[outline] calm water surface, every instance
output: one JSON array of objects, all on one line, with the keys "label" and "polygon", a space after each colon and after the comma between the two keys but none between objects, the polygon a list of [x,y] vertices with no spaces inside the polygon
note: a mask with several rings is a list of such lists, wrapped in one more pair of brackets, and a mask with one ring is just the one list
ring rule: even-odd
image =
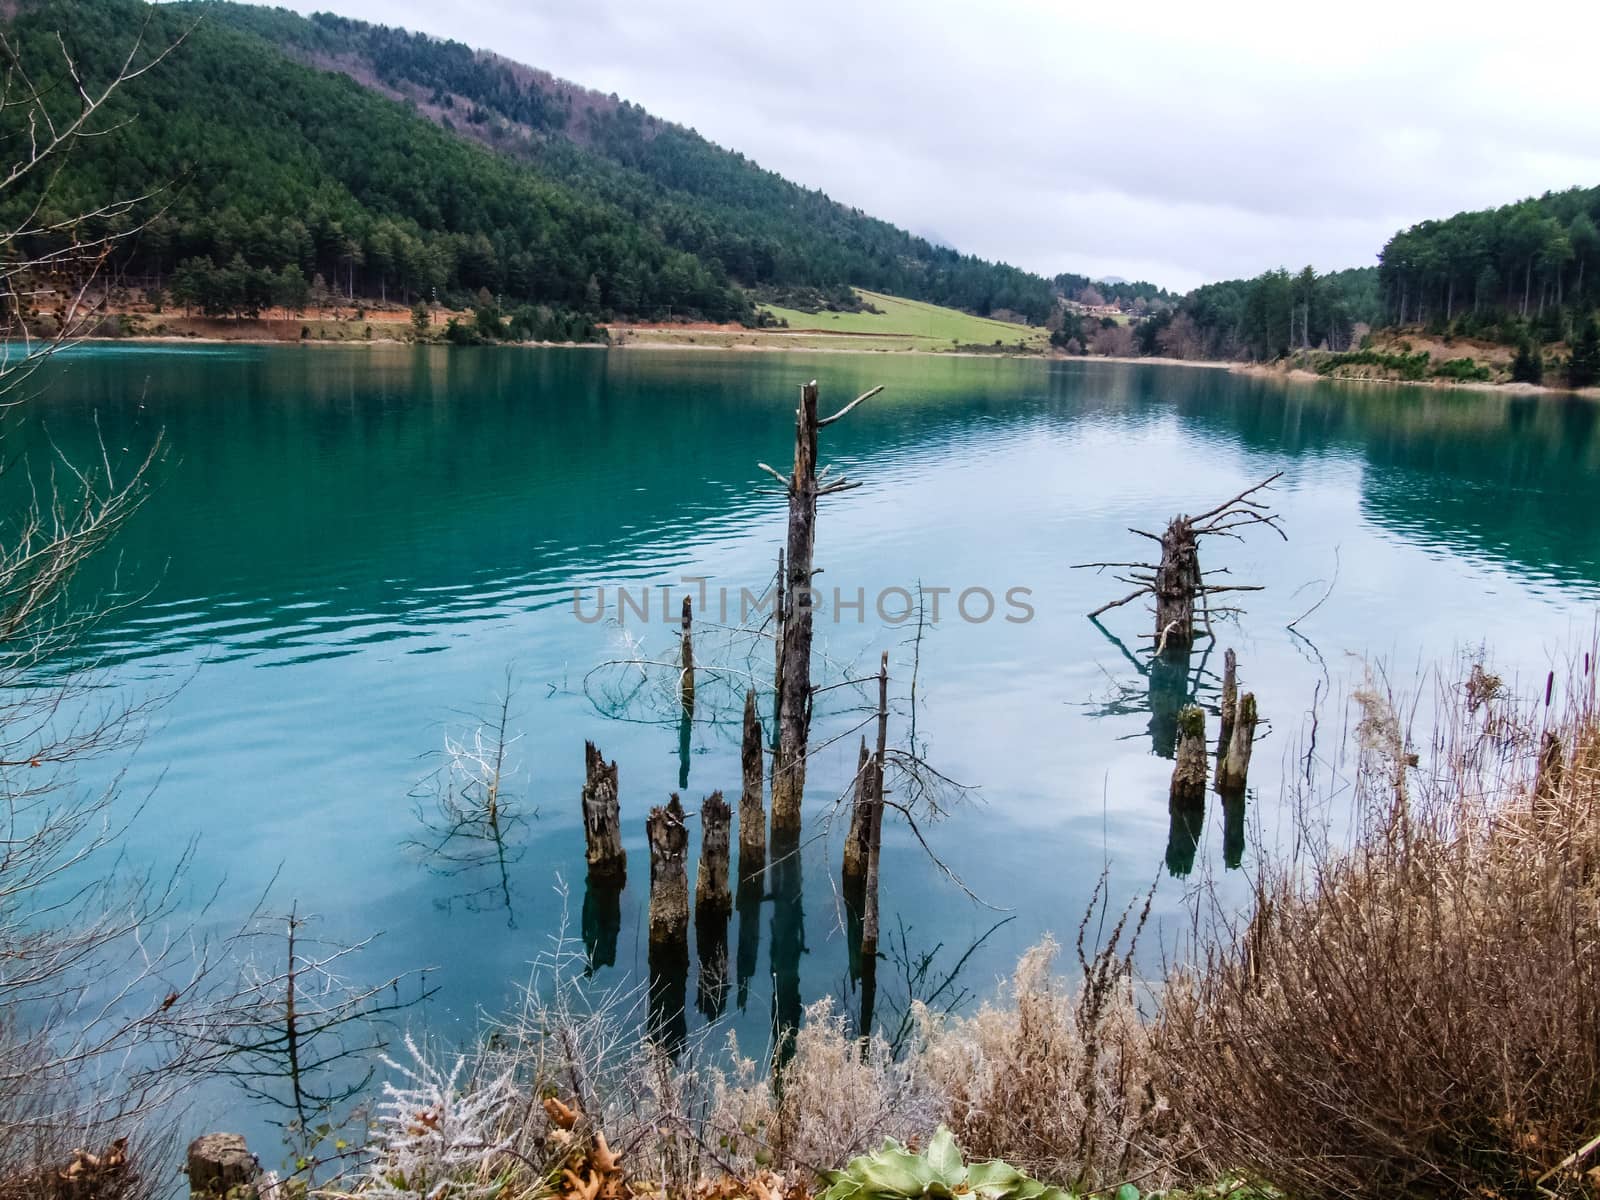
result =
[{"label": "calm water surface", "polygon": [[[1118,905],[1160,877],[1155,920],[1174,927],[1186,887],[1211,874],[1236,898],[1249,871],[1227,871],[1223,813],[1210,814],[1191,853],[1168,839],[1166,734],[1175,707],[1191,694],[1213,703],[1221,653],[1197,652],[1187,674],[1149,670],[1146,610],[1132,605],[1091,624],[1084,613],[1128,589],[1070,563],[1132,557],[1144,547],[1125,530],[1205,507],[1276,471],[1288,543],[1266,534],[1206,549],[1206,562],[1266,587],[1222,634],[1268,719],[1245,823],[1253,839],[1279,837],[1287,815],[1280,778],[1297,770],[1313,702],[1360,676],[1359,656],[1383,657],[1400,679],[1487,642],[1508,672],[1538,678],[1591,628],[1600,587],[1600,434],[1593,405],[1569,399],[1267,382],[1213,370],[983,359],[518,350],[95,348],[72,353],[45,408],[49,433],[68,454],[88,453],[96,413],[113,455],[134,457],[162,432],[171,448],[152,497],[121,539],[116,587],[142,597],[100,629],[92,648],[118,687],[175,690],[127,771],[125,794],[148,801],[126,848],[132,862],[161,866],[196,836],[193,895],[223,891],[208,920],[225,927],[272,884],[272,906],[314,912],[334,939],[385,932],[352,969],[365,978],[431,965],[441,989],[418,1018],[446,1036],[468,1036],[482,1013],[504,1008],[567,911],[576,934],[584,902],[579,795],[586,737],[618,760],[631,883],[619,900],[614,964],[596,972],[607,983],[645,974],[646,809],[681,787],[691,811],[707,791],[739,789],[737,693],[710,683],[685,748],[663,692],[604,662],[672,655],[676,628],[660,620],[586,623],[573,614],[573,588],[606,587],[651,588],[702,575],[715,587],[764,589],[783,533],[782,503],[755,464],[788,462],[797,384],[817,377],[826,411],[879,382],[887,391],[823,435],[823,459],[865,486],[823,503],[817,557],[827,589],[1030,588],[1031,622],[967,622],[946,608],[919,640],[915,737],[934,766],[977,790],[926,834],[986,906],[972,902],[933,866],[900,823],[888,826],[883,871],[885,925],[897,957],[936,953],[937,977],[1006,916],[968,958],[960,983],[982,996],[1046,930],[1069,939],[1103,870]],[[848,988],[846,943],[834,890],[841,834],[825,818],[854,769],[858,697],[843,688],[819,702],[813,740],[839,737],[812,766],[800,889],[740,911],[728,936],[745,954],[725,1015],[749,1048],[766,1045],[772,1014]],[[511,672],[511,805],[520,815],[504,857],[445,861],[417,850],[432,834],[417,812],[446,736],[468,736]],[[868,605],[865,618],[818,621],[827,682],[892,652],[898,740],[909,738],[912,625],[886,628]],[[750,647],[707,629],[701,656],[748,668]],[[251,1130],[261,1116],[234,1108],[222,1117]],[[906,989],[885,980],[891,1010]]]}]

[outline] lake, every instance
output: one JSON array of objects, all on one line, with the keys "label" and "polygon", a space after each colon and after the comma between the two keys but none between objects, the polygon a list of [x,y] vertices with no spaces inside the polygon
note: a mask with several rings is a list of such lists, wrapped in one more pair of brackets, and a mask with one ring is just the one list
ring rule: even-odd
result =
[{"label": "lake", "polygon": [[[127,600],[84,647],[116,689],[169,696],[133,759],[93,769],[125,768],[125,804],[145,804],[124,845],[130,863],[161,868],[199,839],[185,888],[208,928],[227,929],[269,889],[268,910],[317,914],[317,933],[341,941],[383,933],[344,969],[357,983],[427,966],[440,990],[408,1019],[458,1039],[510,1002],[558,928],[583,937],[584,853],[579,807],[586,738],[617,760],[629,882],[610,918],[590,907],[603,987],[645,977],[646,810],[680,790],[690,811],[715,788],[737,801],[743,671],[770,672],[771,650],[719,625],[718,597],[765,590],[784,531],[783,501],[756,463],[788,465],[798,385],[817,378],[825,413],[878,383],[886,391],[822,434],[822,460],[863,486],[821,502],[818,588],[866,603],[818,616],[819,684],[867,673],[890,651],[895,738],[970,790],[921,831],[972,900],[895,819],[884,832],[882,1016],[963,965],[941,998],[989,996],[1023,949],[1051,930],[1069,946],[1102,872],[1117,908],[1159,880],[1147,947],[1182,928],[1185,890],[1210,877],[1233,903],[1246,899],[1252,845],[1288,832],[1287,783],[1304,772],[1313,706],[1321,708],[1311,770],[1320,781],[1342,767],[1343,693],[1374,659],[1403,687],[1487,643],[1501,669],[1532,687],[1592,628],[1600,583],[1600,421],[1580,399],[1270,380],[1182,367],[977,358],[515,349],[91,346],[54,363],[42,424],[68,457],[92,454],[96,415],[110,454],[126,462],[163,434],[168,448],[153,493],[90,582]],[[818,697],[800,879],[741,908],[728,935],[743,956],[722,1017],[754,1053],[768,1044],[773,1015],[852,988],[836,886],[844,822],[827,819],[854,772],[864,693],[843,686]],[[1149,611],[1135,603],[1090,622],[1084,614],[1129,589],[1072,563],[1143,556],[1132,533],[1211,505],[1274,473],[1287,542],[1264,530],[1204,550],[1204,563],[1264,589],[1178,672],[1150,667]],[[1214,705],[1223,647],[1232,647],[1266,718],[1242,826],[1213,811],[1188,846],[1166,811],[1172,713],[1189,696]],[[507,834],[491,854],[441,841],[434,783],[446,738],[468,741],[508,688]],[[685,741],[656,667],[677,652],[677,604],[707,580],[700,662],[730,672],[707,681]],[[266,1117],[222,1095],[214,1120],[257,1131]],[[655,596],[648,619],[617,606],[618,589]],[[921,587],[925,619],[889,624],[904,608]],[[692,976],[686,990],[689,1028],[705,1023]],[[939,621],[925,618],[934,588],[948,588]],[[1023,588],[1030,619],[1005,600]]]}]

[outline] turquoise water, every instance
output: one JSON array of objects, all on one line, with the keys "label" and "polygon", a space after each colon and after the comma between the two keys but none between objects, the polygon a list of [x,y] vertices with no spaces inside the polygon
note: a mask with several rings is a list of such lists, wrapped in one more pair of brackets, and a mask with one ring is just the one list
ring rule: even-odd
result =
[{"label": "turquoise water", "polygon": [[[330,939],[383,934],[346,969],[359,981],[428,966],[440,990],[407,1019],[456,1038],[508,1003],[564,918],[582,935],[583,845],[578,803],[586,738],[617,760],[630,876],[615,913],[615,961],[595,970],[602,985],[645,977],[646,809],[680,790],[690,811],[713,788],[736,797],[743,672],[770,673],[770,648],[705,628],[699,660],[730,672],[705,681],[686,752],[660,668],[601,665],[675,654],[677,601],[704,576],[710,597],[766,588],[783,532],[783,503],[756,462],[787,463],[798,384],[816,377],[828,411],[874,384],[886,392],[823,434],[822,459],[864,486],[823,502],[817,553],[822,591],[867,596],[866,612],[818,619],[819,683],[865,673],[891,651],[896,743],[914,742],[941,773],[973,787],[923,833],[982,904],[953,884],[898,821],[887,825],[882,896],[887,944],[879,1015],[890,1022],[908,997],[900,962],[932,953],[936,980],[974,946],[956,985],[981,997],[1045,931],[1069,941],[1103,871],[1117,906],[1160,879],[1153,919],[1164,934],[1182,924],[1184,890],[1209,875],[1242,904],[1255,840],[1283,837],[1290,814],[1282,780],[1301,772],[1312,705],[1323,704],[1317,775],[1335,765],[1340,691],[1376,656],[1402,681],[1488,642],[1506,672],[1538,681],[1592,626],[1600,582],[1596,408],[1575,399],[1267,381],[1211,370],[1071,362],[877,356],[519,350],[89,347],[56,364],[42,424],[67,456],[90,454],[96,415],[112,456],[133,458],[161,433],[168,447],[153,494],[92,582],[129,599],[86,646],[115,688],[170,695],[126,769],[122,794],[145,805],[124,847],[130,863],[161,867],[198,838],[186,892],[207,928],[228,929],[268,891],[268,909],[311,912]],[[853,1003],[837,879],[843,824],[827,820],[854,770],[863,694],[841,687],[818,699],[800,875],[736,914],[728,939],[740,949],[723,1016],[749,1048],[767,1045],[773,1018],[829,993]],[[1129,525],[1153,528],[1282,471],[1275,498],[1289,541],[1262,533],[1206,550],[1206,562],[1266,588],[1183,669],[1150,669],[1147,611],[1133,604],[1092,623],[1083,614],[1128,589],[1070,564],[1138,554]],[[1242,827],[1209,813],[1189,864],[1166,807],[1172,713],[1189,696],[1214,703],[1221,646],[1232,646],[1267,719]],[[431,785],[446,738],[468,738],[507,687],[510,747],[504,844],[439,852]],[[884,625],[873,597],[950,587],[939,623]],[[998,597],[996,616],[980,623],[951,612],[956,595],[974,587]],[[657,589],[650,619],[616,621],[618,587]],[[219,1093],[214,1118],[257,1129],[262,1112]],[[1025,588],[1032,619],[1007,622],[1007,590]],[[687,1026],[704,1024],[691,967]],[[604,587],[610,620],[585,621]]]}]

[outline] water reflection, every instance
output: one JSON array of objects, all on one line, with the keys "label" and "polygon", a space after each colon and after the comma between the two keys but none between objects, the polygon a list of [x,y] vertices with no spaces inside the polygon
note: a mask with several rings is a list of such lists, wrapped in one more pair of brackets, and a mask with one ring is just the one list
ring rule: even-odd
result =
[{"label": "water reflection", "polygon": [[621,921],[621,903],[622,887],[588,879],[585,886],[581,923],[582,936],[585,947],[589,974],[593,974],[596,970],[615,965]]},{"label": "water reflection", "polygon": [[798,836],[785,834],[773,827],[768,874],[772,890],[773,910],[771,922],[770,949],[772,976],[772,1042],[776,1065],[786,1064],[793,1055],[795,1033],[802,1020],[801,959],[806,951],[804,924],[801,845]]}]

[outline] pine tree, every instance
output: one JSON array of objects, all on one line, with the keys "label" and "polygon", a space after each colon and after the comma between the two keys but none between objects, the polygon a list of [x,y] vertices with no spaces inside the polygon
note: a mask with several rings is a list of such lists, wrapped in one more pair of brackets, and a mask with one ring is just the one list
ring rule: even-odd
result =
[{"label": "pine tree", "polygon": [[1576,388],[1592,386],[1600,381],[1600,323],[1592,315],[1585,323],[1573,346],[1567,374],[1569,386]]},{"label": "pine tree", "polygon": [[1520,342],[1511,366],[1511,375],[1514,382],[1538,384],[1542,381],[1543,369],[1542,350],[1525,336]]}]

